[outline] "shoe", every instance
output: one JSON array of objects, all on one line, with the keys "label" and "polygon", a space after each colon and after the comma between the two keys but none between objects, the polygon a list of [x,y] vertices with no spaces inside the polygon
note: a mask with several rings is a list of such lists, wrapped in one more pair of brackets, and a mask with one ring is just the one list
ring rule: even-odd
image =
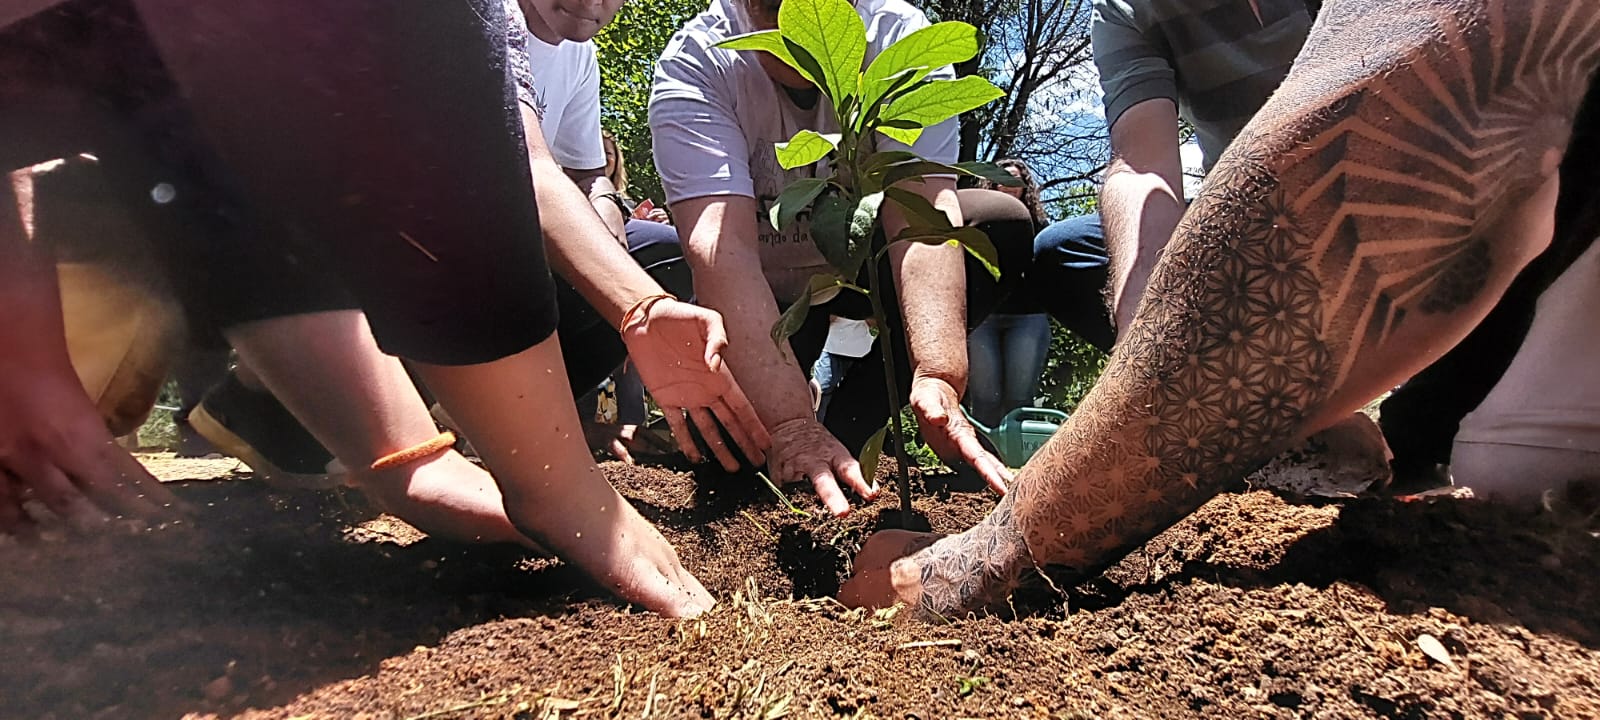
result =
[{"label": "shoe", "polygon": [[302,426],[270,392],[250,390],[231,372],[220,384],[210,390],[188,418],[190,425],[203,437],[222,452],[242,460],[268,484],[288,488],[330,488],[340,485],[343,479],[333,455]]}]

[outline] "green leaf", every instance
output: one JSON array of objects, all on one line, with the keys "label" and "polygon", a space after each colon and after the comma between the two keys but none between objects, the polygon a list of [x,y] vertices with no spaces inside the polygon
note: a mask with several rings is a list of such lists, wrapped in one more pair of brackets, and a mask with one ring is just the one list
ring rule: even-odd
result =
[{"label": "green leaf", "polygon": [[797,69],[804,76],[809,79],[819,88],[825,88],[823,77],[826,78],[826,72],[810,51],[793,40],[785,37],[784,44],[792,59],[791,65]]},{"label": "green leaf", "polygon": [[799,131],[787,143],[776,143],[776,155],[781,166],[785,169],[807,166],[820,160],[836,148],[841,135],[837,134],[824,135],[808,129]]},{"label": "green leaf", "polygon": [[855,130],[860,133],[864,127],[874,126],[883,109],[894,99],[922,80],[926,73],[922,71],[908,70],[890,77],[886,84],[876,89],[880,93],[866,102],[866,109],[856,120]]},{"label": "green leaf", "polygon": [[717,43],[713,47],[725,49],[765,52],[770,53],[795,70],[808,80],[820,87],[821,69],[807,53],[803,59],[797,58],[793,50],[798,46],[784,38],[778,30],[764,30],[756,32],[738,35]]},{"label": "green leaf", "polygon": [[881,181],[884,186],[888,187],[904,180],[921,177],[927,175],[953,175],[972,174],[959,167],[919,158],[915,160],[892,165],[884,169]]},{"label": "green leaf", "polygon": [[952,228],[948,215],[934,206],[929,200],[917,193],[898,187],[891,187],[884,190],[884,195],[904,210],[908,224],[914,227],[935,230],[947,230]]},{"label": "green leaf", "polygon": [[856,94],[858,80],[862,69],[867,45],[865,24],[849,0],[787,0],[779,7],[778,26],[783,36],[805,49],[821,68],[823,75],[819,87],[831,97],[837,108],[846,96]]},{"label": "green leaf", "polygon": [[829,274],[813,274],[808,281],[808,288],[813,306],[819,305],[828,302],[837,297],[841,290],[851,288],[850,284],[845,282],[840,276]]},{"label": "green leaf", "polygon": [[955,243],[964,249],[982,264],[995,279],[999,279],[1000,275],[998,251],[986,235],[975,227],[967,226],[945,230],[931,228],[909,227],[895,238],[896,242],[904,241],[931,244]]},{"label": "green leaf", "polygon": [[870,437],[860,452],[859,462],[863,475],[869,486],[873,483],[880,462],[883,444],[889,428],[886,424]]},{"label": "green leaf", "polygon": [[849,223],[852,206],[848,200],[837,194],[828,194],[818,200],[812,210],[810,228],[813,241],[823,256],[833,267],[843,270],[848,263],[851,250],[849,240]]},{"label": "green leaf", "polygon": [[772,328],[770,334],[775,344],[781,350],[785,347],[786,341],[803,327],[809,313],[812,302],[812,292],[809,285],[802,295],[781,314],[779,320]]},{"label": "green leaf", "polygon": [[914,145],[920,137],[923,131],[922,128],[907,129],[894,127],[878,127],[878,132],[892,139],[902,143],[908,146]]},{"label": "green leaf", "polygon": [[919,123],[926,127],[933,125],[960,114],[983,106],[1005,94],[986,79],[978,76],[968,76],[954,80],[936,80],[927,82],[891,102],[881,115],[882,121],[906,119]]},{"label": "green leaf", "polygon": [[787,49],[784,45],[782,35],[776,30],[765,30],[733,36],[715,44],[712,46],[723,49],[736,50],[765,51],[781,57],[788,54]]},{"label": "green leaf", "polygon": [[966,61],[977,55],[979,49],[978,28],[963,22],[941,22],[918,30],[902,38],[880,53],[867,68],[862,79],[864,102],[872,103],[889,89],[897,75],[909,72],[913,77],[911,83],[921,79],[934,69]]},{"label": "green leaf", "polygon": [[815,178],[802,178],[791,183],[777,198],[769,210],[769,219],[774,229],[781,231],[792,223],[801,211],[806,209],[828,184],[826,180]]},{"label": "green leaf", "polygon": [[922,159],[914,153],[902,150],[884,150],[872,154],[867,160],[863,167],[863,175],[869,175],[882,172],[885,168],[900,163],[917,161]]},{"label": "green leaf", "polygon": [[998,184],[1019,187],[1023,185],[1022,180],[1005,169],[993,163],[979,161],[959,162],[955,167],[965,173],[983,178]]}]

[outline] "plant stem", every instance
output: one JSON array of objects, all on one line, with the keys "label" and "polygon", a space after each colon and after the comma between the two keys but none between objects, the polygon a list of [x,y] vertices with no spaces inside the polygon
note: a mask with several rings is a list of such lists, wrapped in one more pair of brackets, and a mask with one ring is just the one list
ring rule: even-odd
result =
[{"label": "plant stem", "polygon": [[898,391],[893,348],[893,333],[889,330],[886,312],[882,303],[881,282],[875,257],[867,261],[870,289],[869,297],[879,329],[878,338],[883,343],[882,350],[883,364],[891,417],[891,430],[897,467],[896,485],[901,504],[902,524],[905,529],[911,529],[913,513],[908,467],[900,410],[903,406]]}]

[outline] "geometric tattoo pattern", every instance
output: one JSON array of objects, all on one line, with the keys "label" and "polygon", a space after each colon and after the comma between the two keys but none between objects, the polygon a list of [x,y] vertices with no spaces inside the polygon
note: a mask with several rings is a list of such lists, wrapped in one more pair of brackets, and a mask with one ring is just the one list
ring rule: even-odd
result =
[{"label": "geometric tattoo pattern", "polygon": [[1116,349],[1107,370],[1073,417],[1031,461],[992,515],[974,529],[927,546],[909,559],[921,569],[921,612],[949,616],[1002,602],[1024,574],[1038,567],[1092,573],[1164,528],[1291,442],[1363,357],[1376,357],[1412,315],[1450,314],[1483,297],[1508,212],[1555,172],[1577,108],[1600,58],[1600,0],[1329,0],[1289,78],[1218,162],[1154,270],[1133,324]]}]

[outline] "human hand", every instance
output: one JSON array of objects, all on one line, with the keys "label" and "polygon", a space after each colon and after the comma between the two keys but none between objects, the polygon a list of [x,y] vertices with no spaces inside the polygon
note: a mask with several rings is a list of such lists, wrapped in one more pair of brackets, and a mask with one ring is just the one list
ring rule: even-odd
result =
[{"label": "human hand", "polygon": [[849,513],[850,506],[839,486],[839,479],[865,499],[876,498],[880,487],[865,480],[859,463],[828,430],[813,418],[803,417],[780,424],[772,431],[772,447],[768,465],[775,481],[781,484],[802,482],[809,479],[822,502],[835,517]]},{"label": "human hand", "polygon": [[947,381],[934,377],[918,377],[913,381],[909,398],[924,439],[932,450],[947,463],[958,458],[976,469],[996,492],[1004,495],[1007,491],[1007,484],[1012,478],[1011,472],[1000,460],[983,448],[974,429],[961,411],[959,395]]},{"label": "human hand", "polygon": [[721,317],[716,312],[667,298],[647,306],[640,320],[632,321],[622,329],[622,337],[648,391],[662,409],[683,453],[693,462],[704,462],[704,457],[694,443],[685,418],[692,419],[721,465],[732,473],[741,466],[723,439],[723,429],[753,465],[763,465],[773,440],[723,361],[728,341]]},{"label": "human hand", "polygon": [[581,424],[590,451],[603,450],[608,452],[615,458],[628,464],[636,464],[632,452],[651,454],[670,453],[673,448],[659,436],[649,431],[645,426],[633,424],[617,424],[586,421]]},{"label": "human hand", "polygon": [[592,522],[604,525],[570,536],[563,533],[554,545],[558,555],[564,560],[572,563],[624,601],[636,604],[667,617],[693,617],[711,608],[716,601],[695,576],[683,566],[675,550],[665,537],[629,503],[621,497],[616,497],[618,513],[588,516],[579,522],[586,524]]},{"label": "human hand", "polygon": [[665,224],[671,224],[671,217],[665,209],[661,208],[653,208],[647,212],[643,219],[654,222]]},{"label": "human hand", "polygon": [[920,587],[920,574],[912,562],[901,562],[946,536],[940,534],[900,530],[883,530],[871,535],[853,560],[851,577],[841,586],[838,599],[849,607],[881,608],[903,603],[914,607],[919,603]]},{"label": "human hand", "polygon": [[840,600],[851,606],[884,607],[901,601],[909,605],[924,619],[950,618],[1002,605],[1035,567],[1020,528],[1016,525],[1011,498],[1003,499],[983,521],[958,534],[945,536],[901,531],[882,531],[870,537],[854,561],[852,577],[841,587]]},{"label": "human hand", "polygon": [[82,530],[101,525],[116,516],[158,517],[173,514],[177,500],[126,451],[117,445],[70,368],[28,374],[10,366],[0,373],[0,533],[26,538],[36,535],[35,521],[24,508],[24,502],[35,499],[73,527]]}]

